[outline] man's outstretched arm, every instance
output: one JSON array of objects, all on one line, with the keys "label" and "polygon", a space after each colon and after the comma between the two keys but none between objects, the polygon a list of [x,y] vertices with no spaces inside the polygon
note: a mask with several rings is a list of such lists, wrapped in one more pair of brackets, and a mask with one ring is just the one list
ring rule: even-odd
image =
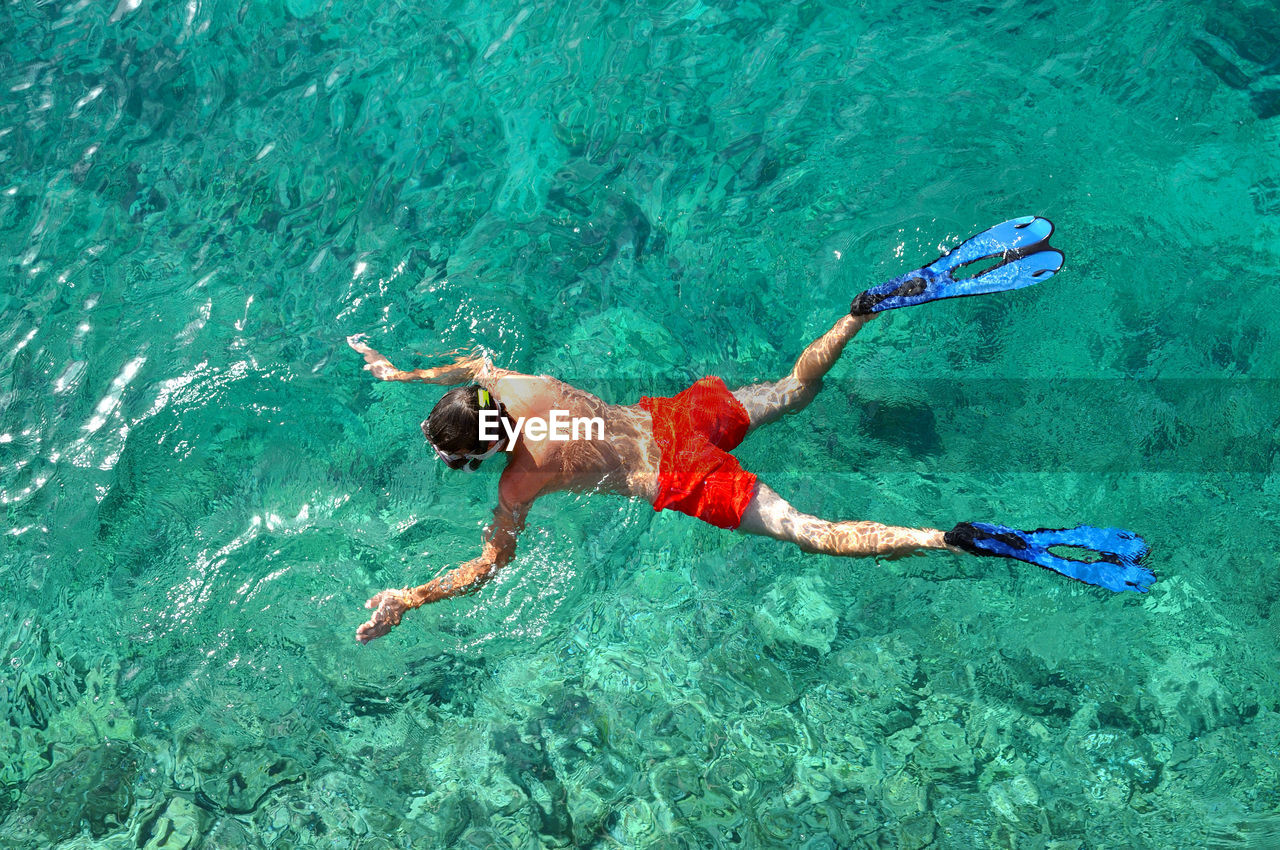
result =
[{"label": "man's outstretched arm", "polygon": [[420,382],[447,385],[465,384],[473,381],[483,383],[480,376],[487,371],[495,371],[487,363],[484,357],[475,355],[460,357],[452,363],[429,369],[399,370],[383,355],[370,347],[364,340],[363,333],[347,337],[348,346],[363,355],[366,362],[365,368],[382,381]]},{"label": "man's outstretched arm", "polygon": [[401,621],[403,614],[408,610],[451,597],[475,592],[513,559],[518,534],[523,530],[529,504],[510,504],[500,499],[493,522],[486,531],[483,550],[480,556],[425,584],[412,588],[384,590],[367,601],[364,607],[376,609],[371,618],[357,629],[356,639],[363,644],[386,634]]}]

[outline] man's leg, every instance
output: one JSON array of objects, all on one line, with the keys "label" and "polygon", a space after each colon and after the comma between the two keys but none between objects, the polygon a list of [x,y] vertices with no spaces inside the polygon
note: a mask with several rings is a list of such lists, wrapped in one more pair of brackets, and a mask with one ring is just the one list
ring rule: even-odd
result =
[{"label": "man's leg", "polygon": [[743,515],[738,530],[794,543],[807,552],[853,557],[869,556],[898,557],[933,549],[949,549],[944,540],[944,532],[936,529],[918,529],[886,526],[878,523],[862,521],[832,522],[801,513],[765,484],[759,482],[755,495]]},{"label": "man's leg", "polygon": [[823,377],[840,357],[846,345],[867,322],[877,314],[863,316],[846,315],[836,322],[830,330],[809,345],[796,361],[790,374],[778,381],[751,385],[734,391],[734,395],[746,410],[750,418],[748,433],[781,417],[784,413],[797,411],[807,406],[821,387]]}]

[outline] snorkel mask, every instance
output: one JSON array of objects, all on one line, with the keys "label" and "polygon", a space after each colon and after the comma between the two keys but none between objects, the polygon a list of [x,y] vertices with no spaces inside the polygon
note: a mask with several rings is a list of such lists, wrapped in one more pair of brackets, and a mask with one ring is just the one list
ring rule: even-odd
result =
[{"label": "snorkel mask", "polygon": [[494,441],[492,446],[485,452],[481,454],[454,454],[445,452],[433,445],[435,452],[451,469],[465,469],[472,472],[478,469],[483,461],[493,456],[498,451],[502,441],[500,439]]}]

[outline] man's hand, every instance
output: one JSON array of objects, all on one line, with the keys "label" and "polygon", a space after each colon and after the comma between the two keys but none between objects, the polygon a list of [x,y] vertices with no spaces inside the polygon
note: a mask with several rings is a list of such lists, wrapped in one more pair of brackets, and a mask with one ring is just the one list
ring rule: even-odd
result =
[{"label": "man's hand", "polygon": [[403,372],[395,368],[387,358],[366,344],[364,334],[355,334],[347,338],[347,342],[350,347],[364,356],[366,363],[364,369],[371,372],[377,379],[391,381],[405,380]]},{"label": "man's hand", "polygon": [[363,644],[386,634],[395,626],[399,624],[404,612],[409,609],[407,589],[388,589],[377,594],[365,603],[367,609],[376,609],[370,620],[358,627],[356,634],[356,640]]}]

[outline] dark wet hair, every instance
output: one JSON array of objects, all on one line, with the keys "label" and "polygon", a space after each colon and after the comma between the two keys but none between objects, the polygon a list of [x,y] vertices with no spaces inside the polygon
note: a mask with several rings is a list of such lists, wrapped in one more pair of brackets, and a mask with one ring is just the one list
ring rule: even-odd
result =
[{"label": "dark wet hair", "polygon": [[[423,433],[433,446],[448,454],[482,454],[493,444],[479,439],[480,415],[481,409],[500,410],[499,406],[481,386],[473,385],[454,388],[445,393],[422,424]],[[482,409],[481,403],[482,396],[487,403]],[[458,462],[459,467],[465,462]]]}]

